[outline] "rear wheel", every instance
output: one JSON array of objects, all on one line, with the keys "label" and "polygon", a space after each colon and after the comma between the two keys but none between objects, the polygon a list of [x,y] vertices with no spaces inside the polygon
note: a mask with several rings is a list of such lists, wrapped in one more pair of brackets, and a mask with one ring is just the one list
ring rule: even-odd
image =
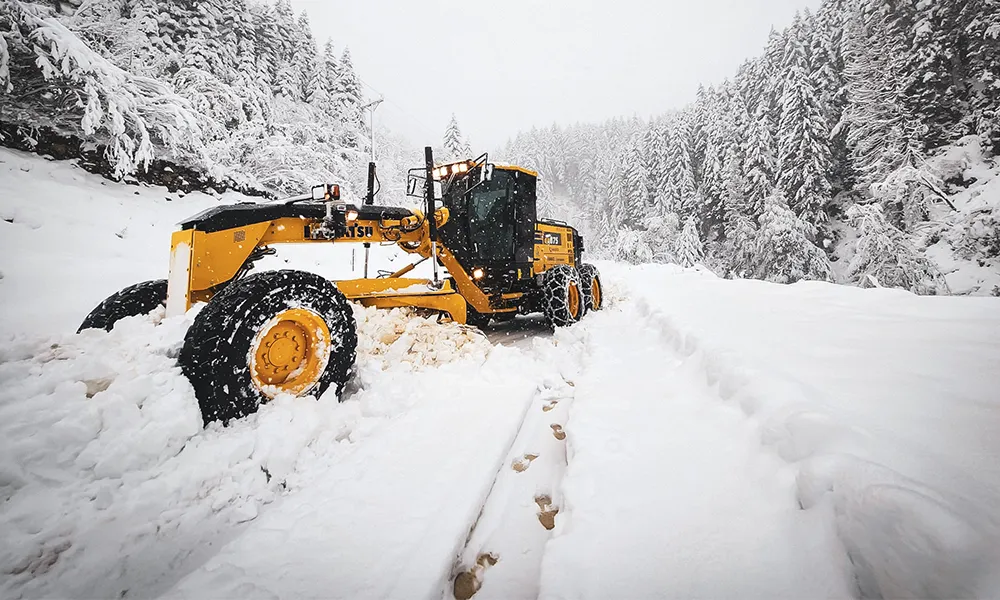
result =
[{"label": "rear wheel", "polygon": [[110,296],[95,308],[84,320],[78,329],[78,333],[85,329],[94,328],[110,331],[116,322],[127,317],[145,315],[166,303],[167,289],[167,283],[165,279],[149,281],[130,286]]},{"label": "rear wheel", "polygon": [[582,264],[579,269],[581,289],[586,307],[587,311],[594,310],[600,310],[603,305],[603,289],[598,269],[594,265],[588,264]]},{"label": "rear wheel", "polygon": [[179,358],[181,368],[194,387],[205,423],[220,420],[226,423],[253,413],[264,403],[280,394],[319,396],[333,384],[339,395],[350,375],[355,360],[357,336],[352,307],[334,284],[312,273],[283,270],[256,274],[235,282],[214,297],[197,316],[186,336]]},{"label": "rear wheel", "polygon": [[543,300],[543,312],[552,325],[559,327],[571,325],[577,322],[583,316],[585,309],[580,282],[580,276],[576,269],[568,265],[558,265],[545,272],[542,284]]}]

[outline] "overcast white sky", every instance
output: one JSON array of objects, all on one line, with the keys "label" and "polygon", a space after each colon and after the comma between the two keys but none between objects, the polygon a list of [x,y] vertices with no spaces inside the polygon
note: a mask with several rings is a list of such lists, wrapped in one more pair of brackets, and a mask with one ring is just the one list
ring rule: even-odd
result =
[{"label": "overcast white sky", "polygon": [[423,0],[291,0],[296,11],[308,10],[319,44],[331,37],[339,52],[347,45],[369,95],[385,94],[386,101],[376,112],[377,118],[418,145],[439,144],[450,115],[454,113],[475,151],[494,149],[518,131],[557,122],[598,121],[617,116],[658,114],[691,101],[699,83],[715,83],[732,76],[743,59],[761,53],[772,25],[781,29],[789,24],[797,10],[818,8],[821,0],[507,0],[503,2]]}]

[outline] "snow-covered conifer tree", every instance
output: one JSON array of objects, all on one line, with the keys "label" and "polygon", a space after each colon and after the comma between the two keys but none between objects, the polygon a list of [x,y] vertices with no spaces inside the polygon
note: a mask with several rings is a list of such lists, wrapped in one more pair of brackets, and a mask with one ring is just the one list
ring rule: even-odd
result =
[{"label": "snow-covered conifer tree", "polygon": [[692,267],[701,263],[704,258],[704,248],[698,230],[698,226],[694,217],[690,215],[686,220],[683,229],[677,239],[674,253],[679,265],[686,267]]},{"label": "snow-covered conifer tree", "polygon": [[762,102],[758,105],[748,126],[745,153],[746,194],[747,214],[756,219],[763,210],[764,200],[773,191],[775,172],[775,151],[774,142],[771,137],[766,105]]},{"label": "snow-covered conifer tree", "polygon": [[851,282],[863,287],[894,287],[906,289],[918,294],[936,294],[947,289],[939,272],[906,238],[903,232],[892,226],[885,218],[880,204],[855,204],[848,209],[847,215],[851,223],[858,231],[855,253],[849,265],[848,277]]},{"label": "snow-covered conifer tree", "polygon": [[798,28],[795,24],[786,32],[783,71],[784,77],[778,138],[779,164],[778,184],[789,194],[789,206],[799,216],[812,226],[820,225],[828,221],[825,209],[831,198],[831,188],[828,177],[831,167],[830,161],[829,128],[811,77],[801,27],[801,21],[797,19]]},{"label": "snow-covered conifer tree", "polygon": [[675,211],[682,216],[687,216],[693,214],[697,207],[696,190],[694,178],[691,154],[689,145],[691,140],[690,129],[690,124],[686,118],[679,118],[674,120],[669,130],[669,139],[666,147],[664,168],[666,172],[665,181],[664,195],[668,200],[669,210]]},{"label": "snow-covered conifer tree", "polygon": [[361,85],[354,71],[349,49],[345,49],[338,63],[338,77],[334,83],[331,95],[335,113],[350,133],[347,142],[349,146],[356,147],[360,146],[360,135],[364,129],[362,109],[362,94]]},{"label": "snow-covered conifer tree", "polygon": [[791,283],[805,279],[831,281],[832,273],[828,258],[823,251],[811,243],[807,235],[811,228],[790,210],[785,200],[783,190],[776,188],[765,200],[764,211],[760,218],[760,227],[757,234],[756,246],[755,269],[754,274],[756,278],[779,283]]},{"label": "snow-covered conifer tree", "polygon": [[446,159],[453,159],[468,158],[469,153],[469,148],[458,125],[456,116],[453,113],[445,132],[443,140],[443,145],[446,155]]},{"label": "snow-covered conifer tree", "polygon": [[863,185],[868,186],[882,180],[891,172],[903,166],[913,166],[921,160],[922,151],[919,139],[923,127],[907,108],[904,96],[904,82],[899,79],[899,59],[904,50],[893,37],[884,20],[865,24],[856,19],[850,23],[847,36],[846,71],[849,98],[843,119],[849,130],[847,136],[855,169]]}]

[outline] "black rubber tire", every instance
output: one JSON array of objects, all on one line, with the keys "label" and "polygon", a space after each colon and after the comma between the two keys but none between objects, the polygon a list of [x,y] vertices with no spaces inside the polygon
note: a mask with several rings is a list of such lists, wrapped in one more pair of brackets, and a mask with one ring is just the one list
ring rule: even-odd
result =
[{"label": "black rubber tire", "polygon": [[[579,321],[585,313],[585,308],[582,296],[579,274],[575,268],[568,265],[558,265],[545,272],[542,283],[543,301],[543,312],[550,323],[557,328],[571,325]],[[570,285],[576,285],[581,296],[577,315],[573,315],[570,311]]]},{"label": "black rubber tire", "polygon": [[[592,310],[599,310],[603,307],[604,289],[603,284],[598,269],[593,264],[582,264],[578,270],[581,282],[581,290],[586,308],[588,312]],[[599,302],[595,306],[593,292],[593,283],[596,281],[599,287],[598,293]]]},{"label": "black rubber tire", "polygon": [[110,296],[89,313],[80,326],[77,333],[89,328],[102,329],[110,332],[116,322],[124,318],[134,316],[145,315],[161,306],[165,306],[167,293],[167,280],[162,279],[143,282],[126,288]]},{"label": "black rubber tire", "polygon": [[233,283],[217,294],[197,316],[187,333],[179,357],[180,367],[194,388],[205,424],[218,420],[225,423],[254,413],[267,398],[253,382],[248,361],[256,335],[274,316],[291,307],[306,308],[321,316],[330,330],[332,347],[328,363],[316,384],[302,393],[318,397],[332,385],[341,393],[353,370],[358,339],[352,307],[345,297],[333,283],[315,274],[292,270],[280,270],[254,274]]},{"label": "black rubber tire", "polygon": [[490,322],[492,315],[480,313],[474,309],[471,305],[467,304],[466,323],[468,325],[482,330],[486,328]]}]

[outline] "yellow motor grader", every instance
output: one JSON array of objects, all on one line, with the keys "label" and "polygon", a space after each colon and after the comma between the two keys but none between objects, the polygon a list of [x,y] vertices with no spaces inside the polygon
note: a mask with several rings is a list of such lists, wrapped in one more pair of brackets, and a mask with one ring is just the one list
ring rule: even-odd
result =
[{"label": "yellow motor grader", "polygon": [[[87,316],[80,328],[111,328],[121,318],[145,314],[165,304],[167,316],[183,314],[197,302],[207,303],[194,319],[179,354],[179,365],[194,387],[205,423],[239,418],[256,411],[260,404],[282,393],[318,396],[334,384],[339,395],[353,368],[357,342],[356,324],[349,301],[382,308],[413,307],[435,311],[444,319],[479,327],[526,313],[541,312],[554,327],[575,324],[588,311],[602,308],[602,286],[596,267],[582,263],[583,240],[573,226],[536,217],[536,173],[524,168],[490,163],[486,154],[477,158],[435,165],[431,148],[425,148],[425,165],[408,173],[408,194],[422,198],[424,211],[374,205],[375,164],[369,164],[368,193],[361,205],[342,202],[338,185],[326,184],[314,187],[308,195],[272,202],[225,205],[209,209],[181,223],[172,240],[168,278],[136,284],[109,297]],[[250,274],[256,261],[275,252],[273,246],[286,243],[358,243],[366,245],[365,278],[332,282],[312,273],[287,269]],[[371,244],[394,244],[414,257],[414,262],[387,276],[367,278],[367,250]],[[431,280],[406,277],[417,265],[429,258],[434,269]]]}]

